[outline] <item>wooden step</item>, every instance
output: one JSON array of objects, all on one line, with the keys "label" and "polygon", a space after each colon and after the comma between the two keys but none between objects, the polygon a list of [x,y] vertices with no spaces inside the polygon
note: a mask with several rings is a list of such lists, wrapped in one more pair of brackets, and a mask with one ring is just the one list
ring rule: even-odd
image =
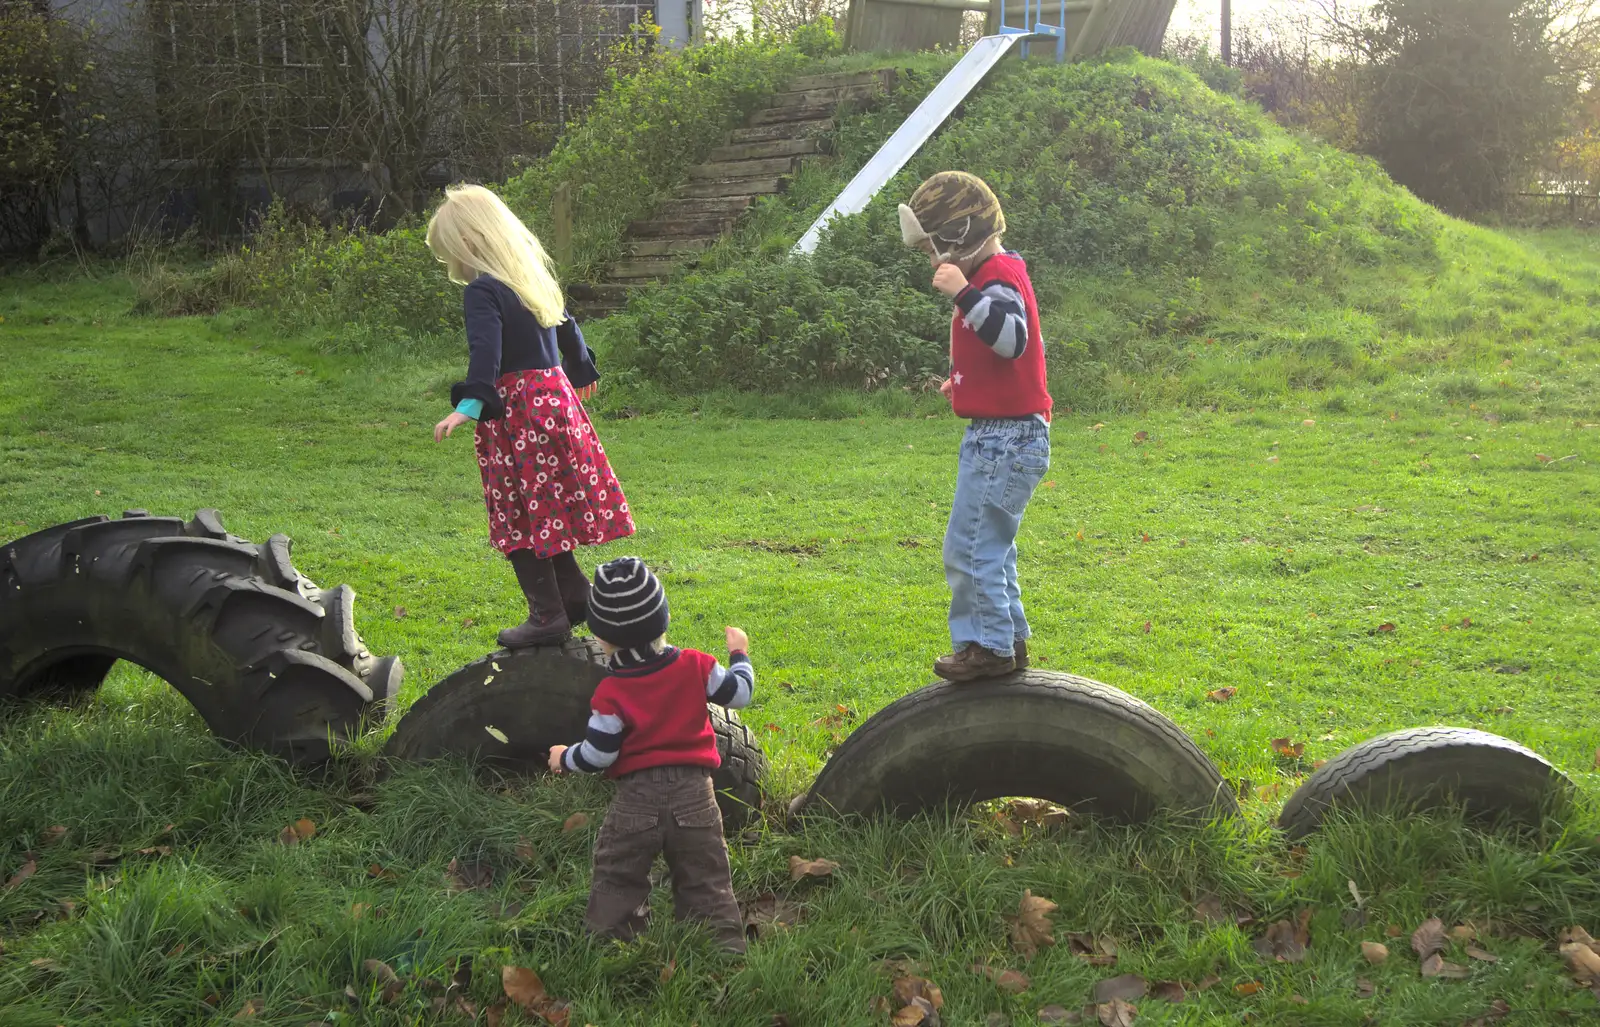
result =
[{"label": "wooden step", "polygon": [[680,187],[674,191],[674,197],[687,199],[702,198],[773,195],[785,191],[790,180],[786,177],[776,177],[736,178],[692,183]]},{"label": "wooden step", "polygon": [[623,260],[614,264],[608,270],[607,276],[609,280],[617,282],[646,279],[663,279],[673,274],[683,263],[674,259],[648,259]]},{"label": "wooden step", "polygon": [[832,130],[834,126],[830,111],[830,116],[801,122],[787,122],[768,125],[742,127],[733,131],[729,136],[731,144],[745,144],[783,139],[806,138],[823,135]]},{"label": "wooden step", "polygon": [[898,76],[897,69],[887,68],[851,73],[804,76],[790,81],[786,85],[787,91],[803,91],[824,88],[835,88],[879,83],[888,84],[894,82]]},{"label": "wooden step", "polygon": [[689,198],[669,200],[662,204],[656,212],[658,217],[673,220],[679,220],[694,217],[716,216],[732,218],[743,212],[752,203],[752,197],[748,195],[736,195],[711,198]]},{"label": "wooden step", "polygon": [[852,101],[865,102],[882,95],[885,91],[879,84],[872,83],[863,85],[785,91],[772,95],[767,104],[768,108],[808,107]]},{"label": "wooden step", "polygon": [[796,164],[796,157],[784,157],[758,160],[731,162],[710,162],[689,169],[689,179],[696,181],[712,181],[741,178],[779,176],[792,173]]},{"label": "wooden step", "polygon": [[764,109],[755,112],[749,119],[749,125],[755,126],[831,118],[837,111],[839,105],[834,102],[825,104]]},{"label": "wooden step", "polygon": [[821,152],[821,141],[814,138],[781,138],[768,141],[725,145],[712,151],[707,159],[711,162],[735,162],[791,156],[803,156]]},{"label": "wooden step", "polygon": [[629,236],[638,239],[690,238],[716,237],[724,234],[731,226],[734,220],[730,217],[701,217],[684,219],[657,219],[631,222],[626,230]]},{"label": "wooden step", "polygon": [[643,240],[626,240],[624,244],[633,257],[652,257],[690,255],[695,255],[709,248],[717,240],[715,236],[693,238],[678,238]]}]

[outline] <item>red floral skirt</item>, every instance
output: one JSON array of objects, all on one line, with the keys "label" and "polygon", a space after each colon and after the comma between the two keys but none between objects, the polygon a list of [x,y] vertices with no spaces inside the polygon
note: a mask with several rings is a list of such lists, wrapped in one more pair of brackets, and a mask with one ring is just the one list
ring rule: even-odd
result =
[{"label": "red floral skirt", "polygon": [[635,529],[628,505],[590,421],[562,369],[556,368],[507,373],[495,383],[507,409],[503,419],[478,422],[474,438],[481,471],[492,544],[503,553],[529,548],[542,559],[586,545],[597,545],[633,534]]}]

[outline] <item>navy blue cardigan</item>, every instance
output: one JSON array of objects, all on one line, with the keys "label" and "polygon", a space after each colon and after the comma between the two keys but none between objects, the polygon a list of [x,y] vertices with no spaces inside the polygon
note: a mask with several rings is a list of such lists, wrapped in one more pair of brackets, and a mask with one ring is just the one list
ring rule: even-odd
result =
[{"label": "navy blue cardigan", "polygon": [[544,328],[510,288],[491,276],[481,275],[465,287],[463,302],[470,356],[467,379],[452,386],[450,401],[453,408],[468,398],[482,401],[482,420],[504,417],[505,407],[495,384],[505,374],[534,369],[562,368],[574,389],[581,389],[599,380],[593,352],[586,344],[575,320],[568,314],[560,325]]}]

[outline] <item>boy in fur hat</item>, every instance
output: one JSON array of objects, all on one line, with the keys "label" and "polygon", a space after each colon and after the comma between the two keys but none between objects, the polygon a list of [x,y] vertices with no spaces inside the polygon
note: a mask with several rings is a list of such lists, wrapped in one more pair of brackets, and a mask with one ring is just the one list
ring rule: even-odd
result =
[{"label": "boy in fur hat", "polygon": [[648,925],[651,865],[662,852],[670,870],[676,918],[706,921],[723,949],[741,954],[746,948],[742,917],[733,892],[726,843],[711,776],[720,759],[706,703],[737,709],[749,703],[755,681],[744,631],[727,627],[728,668],[706,653],[666,645],[669,607],[660,582],[638,558],[624,556],[597,568],[589,598],[588,625],[609,655],[609,675],[596,687],[585,739],[575,746],[553,746],[548,753],[551,772],[603,773],[617,780],[617,790],[596,842],[585,925],[592,934],[629,941]]},{"label": "boy in fur hat", "polygon": [[1027,641],[1031,634],[1019,597],[1016,538],[1025,508],[1050,463],[1049,425],[1052,402],[1047,390],[1044,351],[1037,304],[1024,261],[1000,243],[1006,224],[998,199],[983,180],[963,172],[942,172],[925,181],[899,210],[903,241],[929,254],[935,288],[954,301],[950,346],[951,374],[941,387],[957,415],[970,420],[959,454],[957,484],[943,549],[946,577],[952,593],[949,621],[953,652],[935,661],[934,672],[949,681],[965,682],[998,676],[1028,666]]}]

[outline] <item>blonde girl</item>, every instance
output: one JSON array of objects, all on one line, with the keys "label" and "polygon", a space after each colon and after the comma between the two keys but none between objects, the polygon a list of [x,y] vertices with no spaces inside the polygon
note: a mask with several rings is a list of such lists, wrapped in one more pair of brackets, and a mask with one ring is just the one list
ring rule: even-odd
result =
[{"label": "blonde girl", "polygon": [[454,283],[464,285],[464,311],[470,356],[466,378],[451,388],[453,411],[433,429],[438,442],[468,421],[476,421],[475,441],[493,545],[508,557],[528,604],[528,620],[498,633],[500,645],[522,647],[559,642],[587,618],[590,583],[574,555],[578,546],[602,544],[635,532],[629,507],[575,389],[590,390],[599,377],[592,353],[566,308],[550,260],[540,243],[496,194],[476,185],[452,187],[428,226],[426,243]]}]

